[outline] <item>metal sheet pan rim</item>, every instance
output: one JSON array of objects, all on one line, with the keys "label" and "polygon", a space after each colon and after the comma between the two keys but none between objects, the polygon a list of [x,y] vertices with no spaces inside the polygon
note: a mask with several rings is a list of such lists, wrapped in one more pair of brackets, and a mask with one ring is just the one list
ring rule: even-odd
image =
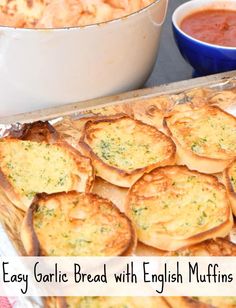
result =
[{"label": "metal sheet pan rim", "polygon": [[81,112],[97,107],[101,108],[109,105],[118,104],[140,99],[144,99],[153,97],[161,95],[175,94],[197,87],[203,86],[208,87],[216,83],[219,81],[223,83],[231,78],[236,78],[236,71],[229,72],[191,79],[157,86],[150,88],[146,88],[127,92],[115,95],[98,98],[86,101],[77,102],[45,109],[4,117],[0,117],[0,124],[4,124],[23,123],[40,120],[47,120],[55,118],[62,116],[70,115],[74,113]]}]

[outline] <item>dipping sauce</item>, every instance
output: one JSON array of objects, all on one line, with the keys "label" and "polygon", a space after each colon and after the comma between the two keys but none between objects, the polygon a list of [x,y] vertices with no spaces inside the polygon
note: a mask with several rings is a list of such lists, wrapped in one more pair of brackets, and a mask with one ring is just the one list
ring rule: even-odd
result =
[{"label": "dipping sauce", "polygon": [[210,9],[196,12],[184,18],[180,25],[181,30],[183,30],[187,34],[194,38],[211,44],[224,46],[229,47],[236,47],[236,11],[230,10],[225,10]]},{"label": "dipping sauce", "polygon": [[151,4],[155,0],[0,0],[0,25],[22,28],[57,28],[82,26],[104,22],[123,17],[133,13]]}]

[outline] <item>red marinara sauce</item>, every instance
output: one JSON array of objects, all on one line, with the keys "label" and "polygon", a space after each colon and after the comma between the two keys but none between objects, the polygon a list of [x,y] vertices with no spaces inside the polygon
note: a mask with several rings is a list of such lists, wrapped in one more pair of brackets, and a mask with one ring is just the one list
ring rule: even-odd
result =
[{"label": "red marinara sauce", "polygon": [[229,47],[236,47],[236,11],[230,10],[226,10],[210,9],[208,10],[204,10],[198,11],[189,15],[182,20],[180,27],[184,32],[194,38],[211,44],[224,46]]}]

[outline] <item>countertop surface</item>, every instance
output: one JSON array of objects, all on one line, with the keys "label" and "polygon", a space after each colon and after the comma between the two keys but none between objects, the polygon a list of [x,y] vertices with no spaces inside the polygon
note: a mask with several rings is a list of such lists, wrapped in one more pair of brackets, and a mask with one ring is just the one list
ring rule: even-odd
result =
[{"label": "countertop surface", "polygon": [[187,0],[169,0],[169,4],[167,16],[162,32],[159,53],[157,60],[152,73],[146,83],[144,87],[153,87],[153,86],[172,82],[176,81],[189,79],[192,78],[192,72],[193,70],[191,66],[185,62],[178,50],[173,38],[171,22],[172,15],[175,9],[176,8]]}]

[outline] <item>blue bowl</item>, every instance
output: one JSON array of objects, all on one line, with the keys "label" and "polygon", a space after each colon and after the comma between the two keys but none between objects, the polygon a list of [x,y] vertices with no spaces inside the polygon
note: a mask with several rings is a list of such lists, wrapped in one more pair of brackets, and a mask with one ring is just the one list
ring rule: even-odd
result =
[{"label": "blue bowl", "polygon": [[[216,45],[206,43],[193,38],[182,31],[179,26],[183,18],[187,16],[198,9],[198,8],[202,10],[204,6],[209,9],[213,3],[215,9],[217,0],[192,0],[178,7],[175,11],[172,17],[172,24],[174,36],[175,40],[180,52],[184,58],[195,70],[195,75],[208,75],[232,70],[236,70],[236,47],[227,47]],[[221,9],[227,7],[236,9],[236,1],[228,0],[223,1],[219,1],[219,4],[217,4],[217,8]]]}]

